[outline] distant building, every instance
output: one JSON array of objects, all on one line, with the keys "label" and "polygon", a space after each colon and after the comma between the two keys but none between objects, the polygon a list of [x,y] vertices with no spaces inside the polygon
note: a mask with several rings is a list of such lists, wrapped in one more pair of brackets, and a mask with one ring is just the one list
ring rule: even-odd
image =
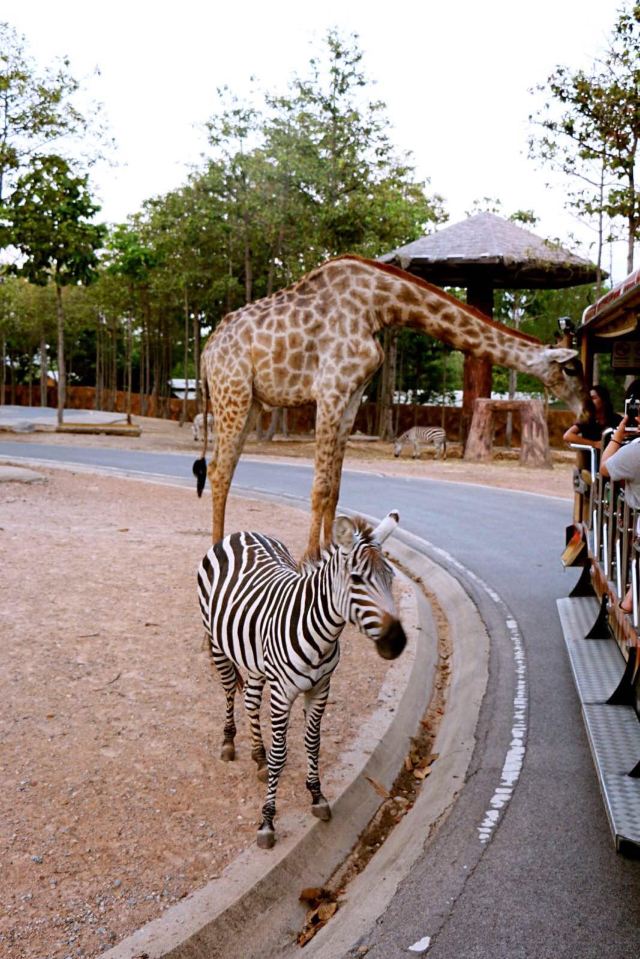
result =
[{"label": "distant building", "polygon": [[196,393],[195,380],[186,380],[182,378],[174,378],[169,380],[170,389],[172,394],[180,399],[184,399],[186,391],[186,398],[196,400]]}]

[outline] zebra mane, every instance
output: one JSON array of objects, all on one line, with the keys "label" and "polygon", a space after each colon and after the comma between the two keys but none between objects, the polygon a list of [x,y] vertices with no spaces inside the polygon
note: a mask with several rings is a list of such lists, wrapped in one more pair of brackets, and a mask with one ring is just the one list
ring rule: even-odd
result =
[{"label": "zebra mane", "polygon": [[[338,547],[333,542],[329,547],[308,551],[302,557],[298,565],[299,572],[304,573],[308,573],[317,568],[330,558]],[[361,517],[355,516],[351,518],[356,529],[355,534],[360,541],[366,545],[372,544],[374,541],[372,536],[373,530],[369,523]]]}]

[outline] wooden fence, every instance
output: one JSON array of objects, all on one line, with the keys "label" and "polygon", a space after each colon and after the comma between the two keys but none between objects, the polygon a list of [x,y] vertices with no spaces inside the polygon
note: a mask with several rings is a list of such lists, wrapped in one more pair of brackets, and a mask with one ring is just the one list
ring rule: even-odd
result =
[{"label": "wooden fence", "polygon": [[[397,436],[414,425],[427,426],[444,426],[450,441],[457,441],[460,433],[461,407],[420,406],[407,404],[399,404],[393,407],[393,422]],[[131,413],[135,416],[143,415],[178,420],[182,416],[183,401],[178,398],[159,398],[153,395],[142,397],[136,393],[131,395]],[[309,434],[313,432],[316,407],[312,404],[287,410],[287,432],[291,434]],[[548,410],[547,417],[550,447],[559,449],[566,448],[562,440],[563,433],[576,419],[570,411]],[[70,386],[67,390],[67,409],[96,409],[96,390],[90,387]],[[40,405],[40,386],[34,385],[30,392],[28,386],[17,385],[6,390],[5,403],[17,405]],[[353,430],[370,435],[375,431],[376,407],[374,403],[365,403],[360,407]],[[127,408],[127,394],[122,391],[102,396],[105,401],[100,408],[125,414]],[[494,420],[494,446],[506,446],[507,413],[496,412]],[[520,446],[520,425],[518,417],[513,417],[512,432],[512,446]],[[57,388],[52,386],[47,389],[47,406],[55,408],[57,403]],[[187,400],[187,420],[191,421],[196,411],[195,400]],[[269,428],[271,414],[263,413],[262,426],[265,431]]]}]

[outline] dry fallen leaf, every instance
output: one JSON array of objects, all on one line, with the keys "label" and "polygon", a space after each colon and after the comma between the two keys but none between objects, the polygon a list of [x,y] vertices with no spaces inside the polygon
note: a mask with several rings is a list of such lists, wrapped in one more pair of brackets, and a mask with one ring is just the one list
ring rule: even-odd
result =
[{"label": "dry fallen leaf", "polygon": [[338,908],[338,904],[335,902],[324,902],[317,908],[317,914],[320,922],[325,923],[334,915]]},{"label": "dry fallen leaf", "polygon": [[329,894],[327,892],[323,887],[306,887],[299,893],[299,901],[312,902],[317,901],[322,899]]},{"label": "dry fallen leaf", "polygon": [[431,766],[427,766],[423,768],[415,768],[413,772],[414,777],[419,780],[423,780],[430,774],[431,770]]},{"label": "dry fallen leaf", "polygon": [[365,778],[379,795],[383,798],[389,798],[391,794],[384,786],[371,777],[367,775]]}]

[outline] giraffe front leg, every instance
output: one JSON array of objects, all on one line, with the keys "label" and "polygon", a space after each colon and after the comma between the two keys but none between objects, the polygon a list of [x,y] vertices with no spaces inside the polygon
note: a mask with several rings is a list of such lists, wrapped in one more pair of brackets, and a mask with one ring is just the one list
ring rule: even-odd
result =
[{"label": "giraffe front leg", "polygon": [[271,692],[271,710],[272,742],[268,757],[268,782],[266,799],[262,809],[262,820],[258,829],[257,838],[257,845],[261,848],[272,848],[275,842],[274,820],[276,813],[276,797],[279,778],[286,763],[287,753],[287,731],[292,703],[280,695],[278,691],[272,687]]},{"label": "giraffe front leg", "polygon": [[268,780],[268,770],[266,753],[261,731],[260,712],[263,689],[266,681],[264,676],[257,674],[250,674],[245,689],[245,707],[249,721],[252,744],[252,758],[257,766],[257,778],[264,783]]},{"label": "giraffe front leg", "polygon": [[321,723],[328,697],[330,683],[328,677],[324,683],[305,693],[305,714],[306,722],[305,737],[308,765],[306,787],[312,795],[312,814],[317,818],[323,821],[328,821],[331,817],[331,807],[322,792],[319,775],[319,759]]},{"label": "giraffe front leg", "polygon": [[333,523],[339,498],[342,470],[346,447],[361,401],[364,389],[364,384],[355,390],[345,407],[338,424],[332,453],[328,458],[329,467],[328,468],[329,484],[323,511],[323,530],[325,542],[329,543],[331,540]]},{"label": "giraffe front leg", "polygon": [[224,689],[226,700],[226,711],[223,732],[223,740],[220,757],[224,762],[235,760],[235,743],[236,727],[234,719],[234,712],[235,694],[238,683],[238,674],[234,663],[221,652],[213,650],[213,659]]}]

